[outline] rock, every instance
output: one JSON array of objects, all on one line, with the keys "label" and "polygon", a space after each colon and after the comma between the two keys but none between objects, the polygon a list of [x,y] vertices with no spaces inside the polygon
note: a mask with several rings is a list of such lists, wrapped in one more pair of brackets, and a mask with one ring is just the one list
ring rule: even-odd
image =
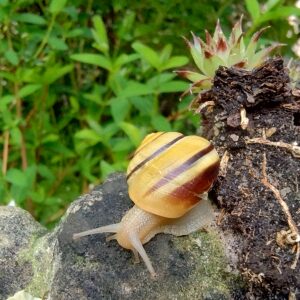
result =
[{"label": "rock", "polygon": [[[233,268],[228,266],[223,244],[216,230],[212,228],[205,232],[198,232],[186,237],[176,237],[164,234],[159,234],[144,246],[158,275],[158,279],[151,279],[150,274],[143,263],[134,264],[131,252],[120,247],[116,241],[105,242],[105,234],[89,236],[73,241],[71,237],[74,233],[112,223],[117,223],[132,204],[128,196],[125,178],[124,174],[114,174],[102,185],[72,203],[63,219],[51,233],[47,233],[41,226],[37,225],[25,233],[21,248],[24,249],[31,244],[31,248],[21,255],[15,255],[15,263],[23,261],[26,267],[18,271],[19,276],[14,272],[15,285],[11,285],[12,278],[0,278],[0,300],[23,289],[33,296],[45,299],[135,299],[231,299],[234,292],[240,288],[240,281],[238,275],[230,272]],[[13,227],[19,227],[15,222],[14,214],[28,217],[27,213],[18,209],[4,208],[11,211],[10,217]],[[18,230],[11,230],[8,239],[0,241],[0,249],[7,243],[16,239],[14,234],[21,231],[21,225]],[[14,268],[10,263],[10,254],[1,268]],[[34,231],[36,236],[45,235],[31,242]],[[3,225],[3,216],[0,212],[0,229]],[[21,253],[16,249],[12,248],[12,252]]]},{"label": "rock", "polygon": [[26,287],[31,281],[33,274],[33,267],[29,261],[22,259],[23,255],[29,252],[35,240],[46,232],[46,229],[44,228],[33,219],[29,213],[19,208],[6,206],[0,206],[0,299],[7,299],[8,296],[12,296],[16,292]]}]

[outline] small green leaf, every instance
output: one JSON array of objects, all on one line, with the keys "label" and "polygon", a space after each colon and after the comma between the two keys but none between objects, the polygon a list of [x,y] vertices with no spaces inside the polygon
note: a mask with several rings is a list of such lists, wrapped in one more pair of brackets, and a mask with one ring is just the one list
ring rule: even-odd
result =
[{"label": "small green leaf", "polygon": [[164,117],[160,115],[156,115],[152,117],[151,122],[152,125],[155,130],[160,131],[172,131],[172,128],[168,120]]},{"label": "small green leaf", "polygon": [[153,97],[131,97],[130,100],[133,106],[139,110],[141,115],[149,116],[154,110],[154,102],[152,98]]},{"label": "small green leaf", "polygon": [[36,84],[29,84],[23,87],[19,90],[19,96],[22,98],[30,95],[34,93],[42,88],[42,85]]},{"label": "small green leaf", "polygon": [[264,4],[266,11],[266,12],[270,10],[282,1],[283,0],[269,0]]},{"label": "small green leaf", "polygon": [[251,16],[251,17],[254,23],[259,17],[260,15],[260,9],[259,2],[256,0],[246,0],[246,7]]},{"label": "small green leaf", "polygon": [[153,89],[147,85],[146,84],[142,84],[138,82],[133,81],[129,81],[126,85],[126,88],[121,91],[118,96],[121,97],[128,97],[144,95],[148,95],[153,93]]},{"label": "small green leaf", "polygon": [[92,143],[93,144],[95,144],[101,141],[102,140],[101,136],[94,131],[95,130],[87,129],[83,129],[75,133],[74,137],[77,139],[88,141]]},{"label": "small green leaf", "polygon": [[10,81],[14,81],[15,79],[15,78],[14,74],[10,74],[12,73],[2,71],[1,73],[0,71],[0,79],[1,77],[3,78]]},{"label": "small green leaf", "polygon": [[161,70],[165,70],[173,68],[175,68],[183,66],[187,64],[189,60],[188,59],[186,56],[173,56],[165,63],[163,65],[161,69]]},{"label": "small green leaf", "polygon": [[20,22],[39,25],[44,25],[46,24],[46,20],[42,17],[38,15],[31,13],[19,13],[21,14],[17,14],[13,15],[13,19]]},{"label": "small green leaf", "polygon": [[81,62],[90,64],[98,66],[110,71],[112,70],[112,65],[110,60],[104,56],[99,54],[93,54],[84,53],[80,54],[75,54],[71,55],[71,59]]},{"label": "small green leaf", "polygon": [[139,55],[137,54],[131,54],[129,55],[125,54],[121,54],[121,55],[117,57],[113,64],[115,69],[116,68],[118,69],[122,66],[139,58]]},{"label": "small green leaf", "polygon": [[54,181],[56,177],[55,176],[51,169],[48,166],[40,164],[40,165],[37,166],[37,170],[38,174],[44,178],[45,178],[51,181]]},{"label": "small green leaf", "polygon": [[102,141],[102,136],[101,136],[93,130],[91,129],[83,129],[75,133],[74,138],[75,148],[77,152],[78,153],[82,154],[83,151],[88,148],[97,144]]},{"label": "small green leaf", "polygon": [[186,90],[188,88],[189,84],[186,82],[177,80],[173,80],[173,81],[163,83],[158,87],[158,91],[162,93],[178,92],[182,92]]},{"label": "small green leaf", "polygon": [[67,0],[52,0],[50,4],[49,10],[50,12],[51,13],[55,15],[61,12],[64,8],[67,2]]},{"label": "small green leaf", "polygon": [[162,83],[170,81],[177,76],[173,73],[161,73],[159,74],[154,76],[147,81],[147,85],[152,87],[153,88],[157,89]]},{"label": "small green leaf", "polygon": [[50,143],[55,142],[59,140],[59,136],[58,134],[51,133],[47,134],[47,135],[43,137],[42,142],[42,144]]},{"label": "small green leaf", "polygon": [[10,141],[11,145],[15,145],[19,146],[21,145],[22,135],[20,130],[19,127],[15,126],[17,127],[12,128],[10,131],[11,137]]},{"label": "small green leaf", "polygon": [[116,123],[123,121],[129,112],[130,108],[130,103],[127,98],[115,98],[111,100],[111,113]]},{"label": "small green leaf", "polygon": [[19,59],[17,53],[13,50],[7,50],[9,51],[5,51],[4,55],[5,57],[8,61],[9,62],[13,65],[15,66],[19,64]]},{"label": "small green leaf", "polygon": [[95,40],[100,51],[101,51],[106,54],[107,54],[109,50],[109,46],[107,34],[105,26],[101,17],[99,16],[94,16],[92,19],[92,20],[95,30],[92,30],[92,33]]},{"label": "small green leaf", "polygon": [[171,55],[172,51],[172,46],[171,44],[167,44],[163,49],[161,52],[160,59],[160,60],[162,63],[166,63],[169,59]]},{"label": "small green leaf", "polygon": [[150,65],[158,70],[160,69],[160,66],[161,64],[159,55],[151,48],[139,42],[136,42],[132,44],[133,49],[138,53],[140,54],[143,59],[147,61]]},{"label": "small green leaf", "polygon": [[27,183],[27,187],[32,187],[35,181],[36,173],[36,165],[31,165],[29,166],[28,166],[24,172],[25,172],[26,179]]},{"label": "small green leaf", "polygon": [[63,51],[68,50],[68,47],[64,40],[56,37],[54,36],[53,36],[49,38],[48,42],[51,48],[55,50],[58,50]]},{"label": "small green leaf", "polygon": [[[12,95],[6,95],[0,98],[0,112],[4,113],[5,111],[6,113],[7,109],[8,104],[9,104],[16,98]],[[3,118],[3,113],[2,116]]]},{"label": "small green leaf", "polygon": [[142,139],[142,133],[140,129],[136,126],[130,123],[125,122],[121,122],[119,125],[121,129],[125,132],[133,144],[137,147],[140,143]]},{"label": "small green leaf", "polygon": [[114,171],[116,171],[113,165],[111,164],[110,164],[104,160],[101,160],[100,164],[101,174],[104,180],[109,174],[116,172]]},{"label": "small green leaf", "polygon": [[255,25],[257,26],[260,24],[271,20],[284,19],[292,15],[299,16],[300,16],[300,9],[292,6],[282,6],[267,12],[259,16],[259,18],[255,21]]},{"label": "small green leaf", "polygon": [[26,187],[27,183],[26,174],[20,170],[18,169],[9,169],[5,177],[7,181],[13,184],[14,185],[21,187]]},{"label": "small green leaf", "polygon": [[73,67],[73,65],[65,65],[63,66],[55,65],[52,67],[48,67],[42,78],[42,82],[45,84],[50,84],[54,82],[65,75],[66,74],[72,71]]}]

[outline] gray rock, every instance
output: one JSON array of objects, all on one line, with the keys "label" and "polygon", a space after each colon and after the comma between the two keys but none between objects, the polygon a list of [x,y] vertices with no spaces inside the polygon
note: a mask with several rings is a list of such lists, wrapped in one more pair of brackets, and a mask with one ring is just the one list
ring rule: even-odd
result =
[{"label": "gray rock", "polygon": [[[34,296],[46,299],[135,299],[231,299],[233,290],[240,287],[238,276],[230,272],[220,239],[216,230],[211,229],[207,232],[198,232],[186,237],[176,237],[164,234],[159,234],[144,246],[158,275],[157,279],[151,279],[150,274],[143,263],[134,264],[131,252],[120,247],[116,241],[105,242],[105,234],[89,236],[73,241],[71,237],[74,233],[112,223],[118,222],[132,204],[128,196],[125,178],[123,174],[114,174],[102,185],[72,203],[59,225],[50,233],[45,234],[33,243],[32,236],[45,232],[40,226],[36,225],[35,230],[26,228],[25,236],[18,247],[12,245],[13,253],[20,253],[19,249],[26,249],[31,243],[31,249],[21,255],[13,255],[17,266],[21,260],[25,265],[22,269],[14,271],[5,271],[14,273],[16,284],[12,286],[10,282],[11,278],[0,277],[0,299],[4,299],[8,295],[12,295],[19,290],[24,289]],[[11,230],[9,238],[0,240],[0,249],[6,244],[16,240],[14,233],[22,231],[21,227],[15,231]],[[9,253],[4,261],[4,270],[16,267],[10,263]],[[21,215],[29,217],[27,213],[20,210],[13,210],[12,217],[19,211]],[[3,224],[3,218],[0,212],[0,229]],[[12,226],[18,226],[12,218]]]},{"label": "gray rock", "polygon": [[23,255],[30,252],[31,247],[35,240],[46,232],[46,229],[36,222],[29,213],[19,208],[6,206],[0,206],[0,299],[6,299],[7,297],[24,288],[30,283],[33,275],[33,270],[32,265],[29,261],[22,259]]}]

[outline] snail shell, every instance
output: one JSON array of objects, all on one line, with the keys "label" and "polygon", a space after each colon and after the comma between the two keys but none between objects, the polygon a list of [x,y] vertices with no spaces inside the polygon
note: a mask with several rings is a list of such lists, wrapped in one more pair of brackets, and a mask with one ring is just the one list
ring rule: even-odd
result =
[{"label": "snail shell", "polygon": [[136,151],[128,167],[127,174],[127,179],[130,197],[137,206],[146,211],[154,214],[168,218],[177,218],[183,215],[197,204],[200,199],[199,195],[205,192],[209,189],[216,178],[219,170],[219,156],[211,143],[207,140],[198,136],[186,136],[177,132],[158,132],[147,135]]}]

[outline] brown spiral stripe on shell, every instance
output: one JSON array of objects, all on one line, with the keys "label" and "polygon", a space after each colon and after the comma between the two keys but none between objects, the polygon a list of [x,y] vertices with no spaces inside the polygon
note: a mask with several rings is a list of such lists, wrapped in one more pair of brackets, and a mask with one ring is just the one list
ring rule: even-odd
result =
[{"label": "brown spiral stripe on shell", "polygon": [[135,204],[146,211],[169,218],[174,218],[179,217],[192,208],[195,204],[202,199],[198,196],[207,191],[217,177],[220,162],[218,154],[211,143],[205,139],[198,136],[183,136],[182,134],[174,132],[168,132],[164,134],[160,133],[152,134],[146,137],[137,150],[128,168],[127,174],[128,187],[129,194]]},{"label": "brown spiral stripe on shell", "polygon": [[199,194],[204,191],[208,191],[208,190],[217,176],[219,171],[220,162],[218,161],[211,165],[207,168],[201,173],[200,173],[194,178],[188,182],[174,190],[171,194],[177,198],[185,198],[185,201],[187,201],[192,205],[196,204],[199,200]]},{"label": "brown spiral stripe on shell", "polygon": [[[146,196],[163,186],[190,168],[195,162],[215,148],[210,143],[209,146],[201,150],[188,159],[183,163],[168,173],[153,186],[146,192],[145,196]],[[176,193],[173,194],[176,195]],[[192,190],[194,189],[189,189]]]},{"label": "brown spiral stripe on shell", "polygon": [[[129,180],[129,179],[134,173],[148,162],[156,157],[163,152],[169,148],[178,141],[184,137],[185,136],[181,135],[172,140],[166,144],[162,146],[153,153],[148,157],[146,158],[142,161],[136,166],[135,167],[127,176],[127,180]],[[160,137],[159,135],[158,137]]]}]

